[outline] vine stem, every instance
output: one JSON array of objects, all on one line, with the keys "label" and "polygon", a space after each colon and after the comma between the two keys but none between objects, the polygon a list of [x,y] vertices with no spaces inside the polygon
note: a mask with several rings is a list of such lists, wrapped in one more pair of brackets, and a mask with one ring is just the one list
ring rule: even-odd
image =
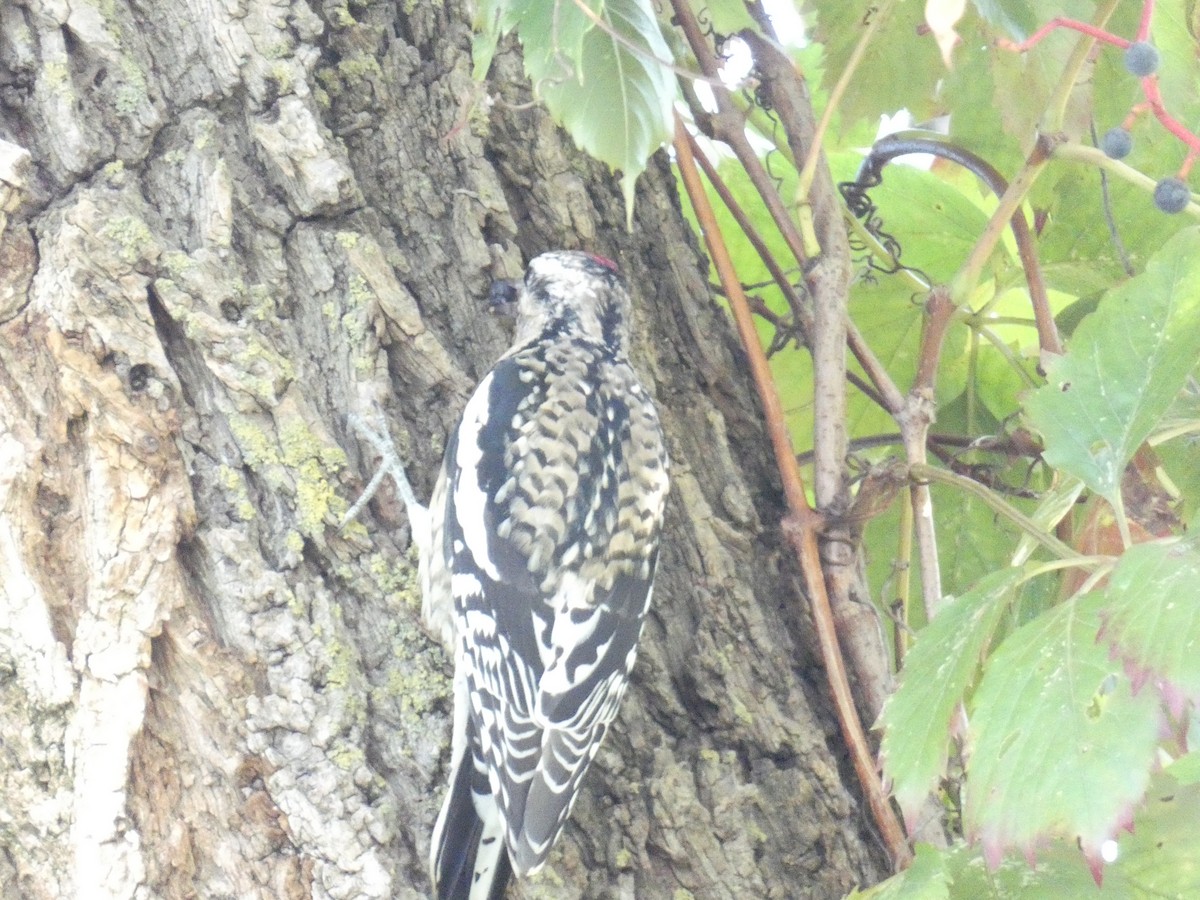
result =
[{"label": "vine stem", "polygon": [[971,295],[981,276],[984,267],[1006,228],[1010,227],[1014,216],[1021,214],[1020,208],[1034,183],[1045,167],[1052,151],[1049,140],[1039,134],[1038,141],[1021,170],[1001,196],[998,205],[962,267],[951,282],[951,295],[957,302],[963,302]]},{"label": "vine stem", "polygon": [[[1076,143],[1067,143],[1055,147],[1053,152],[1054,158],[1094,166],[1110,173],[1148,192],[1153,193],[1156,181],[1124,163],[1110,158],[1099,149]],[[1200,204],[1191,200],[1184,211],[1196,218],[1200,218]]]},{"label": "vine stem", "polygon": [[1053,19],[1021,45],[1007,45],[1023,52],[1057,28],[1064,27],[1079,31],[1084,36],[1076,45],[1047,105],[1052,114],[1018,174],[1009,184],[990,220],[952,284],[952,294],[957,300],[970,296],[1006,225],[1019,210],[1030,190],[1056,149],[1066,139],[1060,136],[1051,138],[1047,133],[1056,134],[1060,128],[1067,101],[1095,40],[1100,40],[1127,48],[1129,42],[1106,31],[1104,27],[1120,0],[1108,0],[1097,12],[1093,24],[1067,19]]},{"label": "vine stem", "polygon": [[1020,580],[1020,583],[1028,582],[1044,574],[1070,568],[1090,568],[1095,573],[1107,574],[1115,566],[1116,558],[1111,556],[1077,556],[1069,558],[1053,560],[1028,567]]},{"label": "vine stem", "polygon": [[1149,37],[1154,10],[1156,0],[1144,0],[1136,38],[1139,41],[1146,41]]},{"label": "vine stem", "polygon": [[896,869],[906,867],[913,859],[905,835],[884,791],[864,729],[856,709],[838,639],[819,557],[818,537],[825,520],[809,505],[778,395],[745,296],[703,185],[682,120],[676,115],[674,148],[680,173],[710,255],[722,282],[747,358],[774,451],[788,509],[783,529],[797,554],[812,612],[816,634],[841,731],[865,798]]},{"label": "vine stem", "polygon": [[[864,165],[879,171],[885,163],[912,152],[929,153],[962,166],[976,175],[999,197],[1003,197],[1009,184],[992,165],[976,154],[943,138],[933,138],[922,132],[904,131],[892,134],[875,143]],[[1050,304],[1034,240],[1023,211],[1016,210],[1009,221],[1025,275],[1034,316],[1041,350],[1060,355],[1062,348]],[[961,298],[956,298],[964,306]]]},{"label": "vine stem", "polygon": [[[894,416],[904,405],[903,396],[884,366],[878,359],[852,322],[848,322],[847,345],[873,384],[882,409]],[[789,147],[774,140],[768,130],[764,130],[761,111],[756,107],[748,107],[736,97],[730,97],[731,102],[741,111],[760,137],[772,144],[776,151],[796,170],[797,164]],[[880,258],[892,264],[899,263],[867,230],[862,229],[862,234],[870,245],[876,248]],[[929,289],[928,285],[916,278],[901,266],[899,272],[911,285],[914,291],[924,292]],[[786,240],[791,220],[781,221],[775,216],[775,210],[768,202],[768,209]],[[861,224],[843,207],[843,217],[845,221],[861,228]],[[803,257],[797,257],[801,264],[805,261]],[[789,242],[789,249],[794,249]]]},{"label": "vine stem", "polygon": [[684,129],[684,137],[688,142],[694,159],[698,161],[706,177],[735,221],[755,250],[770,274],[775,284],[784,296],[806,342],[811,340],[811,314],[805,315],[809,307],[801,298],[777,260],[712,163],[699,149],[692,135]]},{"label": "vine stem", "polygon": [[[685,130],[685,135],[690,145],[694,159],[699,163],[706,177],[739,227],[756,251],[771,275],[774,283],[784,296],[805,341],[809,341],[812,325],[809,307],[799,296],[767,245],[710,160],[701,153],[692,135]],[[882,409],[888,408],[884,397],[854,372],[847,370],[845,376],[856,388]]]},{"label": "vine stem", "polygon": [[921,481],[944,483],[960,489],[978,498],[997,514],[1009,521],[1060,559],[1078,560],[1080,566],[1090,568],[1095,567],[1092,558],[1081,557],[1074,548],[1049,533],[1035,522],[979,482],[951,471],[926,465],[912,465],[909,469],[911,477]]}]

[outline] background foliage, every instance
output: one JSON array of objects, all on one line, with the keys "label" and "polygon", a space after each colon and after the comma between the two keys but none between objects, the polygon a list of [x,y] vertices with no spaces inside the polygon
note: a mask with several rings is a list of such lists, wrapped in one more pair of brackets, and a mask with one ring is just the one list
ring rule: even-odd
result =
[{"label": "background foliage", "polygon": [[[1200,892],[1200,758],[1195,751],[1195,703],[1200,694],[1200,551],[1193,535],[1200,492],[1200,389],[1194,375],[1200,351],[1200,207],[1168,216],[1151,199],[1155,181],[1188,175],[1196,148],[1139,105],[1159,90],[1164,111],[1183,124],[1200,120],[1200,8],[1191,2],[975,0],[958,19],[955,3],[817,1],[805,5],[803,25],[776,31],[827,124],[820,147],[837,182],[852,182],[882,120],[903,110],[955,159],[981,159],[1015,188],[987,188],[971,170],[945,158],[892,162],[869,193],[873,216],[847,216],[856,273],[847,299],[850,319],[898,389],[928,388],[937,420],[922,443],[928,454],[942,596],[919,605],[907,493],[861,522],[873,594],[893,636],[899,685],[878,722],[884,776],[910,827],[941,815],[946,846],[919,845],[911,868],[866,894],[881,897],[1189,896]],[[804,222],[812,177],[792,155],[784,126],[758,95],[756,62],[734,87],[698,77],[704,54],[680,20],[695,14],[708,47],[737,65],[748,56],[747,38],[786,22],[732,0],[654,6],[647,0],[489,0],[480,6],[477,62],[484,71],[499,36],[515,30],[540,95],[581,146],[622,173],[628,203],[648,154],[670,138],[677,90],[691,130],[701,132],[715,92],[726,91],[795,224]],[[740,160],[715,143],[706,145],[718,178],[745,213],[739,219],[710,186],[718,227],[759,318],[790,435],[803,460],[822,438],[811,404],[814,375],[799,310],[783,288],[804,295],[807,276]],[[906,424],[871,391],[855,390],[844,407],[852,470],[869,474],[898,453]],[[1013,48],[1057,16],[1089,22],[1116,40],[1148,39],[1161,54],[1158,74],[1141,81],[1125,69],[1122,47],[1062,26],[1021,52]],[[1031,294],[1031,264],[1007,230],[998,193],[1028,222],[1046,291]],[[1131,131],[1133,152],[1118,162],[1096,149],[1101,134],[1124,123]],[[953,303],[942,334],[930,335],[930,289],[941,290]],[[1065,355],[1035,331],[1031,303],[1052,314]],[[960,35],[947,67],[933,35],[952,28]],[[749,236],[753,229],[790,282],[782,286]],[[879,379],[852,362],[857,385]]]}]

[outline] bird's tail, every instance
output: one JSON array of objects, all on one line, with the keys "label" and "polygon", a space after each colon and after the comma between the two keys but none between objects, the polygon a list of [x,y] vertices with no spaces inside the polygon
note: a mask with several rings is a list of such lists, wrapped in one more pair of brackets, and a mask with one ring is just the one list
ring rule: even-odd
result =
[{"label": "bird's tail", "polygon": [[498,806],[490,790],[485,765],[471,749],[478,743],[470,733],[455,763],[449,792],[444,802],[432,835],[431,875],[437,900],[501,900],[512,872],[504,840],[504,828]]}]

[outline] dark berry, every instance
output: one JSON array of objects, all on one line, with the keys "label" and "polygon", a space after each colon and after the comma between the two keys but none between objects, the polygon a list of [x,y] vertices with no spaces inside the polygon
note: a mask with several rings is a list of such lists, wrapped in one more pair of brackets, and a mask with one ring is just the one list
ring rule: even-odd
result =
[{"label": "dark berry", "polygon": [[1124,159],[1132,150],[1132,139],[1131,134],[1127,129],[1120,127],[1114,127],[1106,132],[1101,141],[1101,148],[1106,155],[1113,159]]},{"label": "dark berry", "polygon": [[1125,65],[1128,71],[1138,77],[1145,77],[1151,75],[1158,69],[1160,58],[1157,50],[1151,43],[1140,41],[1131,44],[1126,50],[1124,59]]},{"label": "dark berry", "polygon": [[1191,198],[1190,191],[1187,184],[1178,178],[1170,177],[1157,182],[1154,192],[1154,203],[1161,211],[1172,214],[1181,212],[1186,208]]}]

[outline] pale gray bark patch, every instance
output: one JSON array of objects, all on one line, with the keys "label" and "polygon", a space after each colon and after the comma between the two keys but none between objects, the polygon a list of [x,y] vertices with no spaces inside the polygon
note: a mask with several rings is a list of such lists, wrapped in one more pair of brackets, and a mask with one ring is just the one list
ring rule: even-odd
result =
[{"label": "pale gray bark patch", "polygon": [[618,260],[634,289],[637,362],[653,386],[669,438],[674,480],[658,586],[632,688],[551,864],[513,897],[833,897],[880,874],[880,862],[842,765],[802,598],[775,528],[782,509],[756,404],[724,315],[713,302],[662,157],[643,176],[631,234],[616,179],[581,156],[530,99],[514,47],[503,47],[488,85],[470,80],[468,11],[444,4],[66,3],[32,1],[0,4],[0,404],[0,895],[28,897],[423,897],[429,833],[446,785],[450,661],[422,627],[404,514],[386,490],[344,534],[335,527],[375,462],[346,426],[347,413],[384,414],[421,496],[428,497],[446,437],[471,388],[508,344],[507,325],[484,314],[489,281],[518,275],[527,257],[554,247],[591,249]]}]

